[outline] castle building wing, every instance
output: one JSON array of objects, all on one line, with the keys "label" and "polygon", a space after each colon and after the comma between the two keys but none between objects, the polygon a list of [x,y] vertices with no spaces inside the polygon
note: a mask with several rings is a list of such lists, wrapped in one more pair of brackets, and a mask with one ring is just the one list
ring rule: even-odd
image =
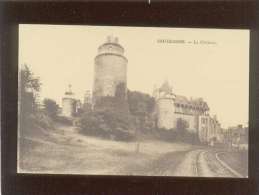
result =
[{"label": "castle building wing", "polygon": [[187,97],[179,95],[176,95],[174,100],[175,106],[189,108],[189,109],[205,111],[209,111],[209,109],[208,105],[202,98],[192,99],[188,99]]}]

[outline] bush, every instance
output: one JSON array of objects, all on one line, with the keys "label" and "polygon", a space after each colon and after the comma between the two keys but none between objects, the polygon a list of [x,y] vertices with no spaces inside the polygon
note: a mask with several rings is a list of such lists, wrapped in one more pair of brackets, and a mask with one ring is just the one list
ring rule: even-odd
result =
[{"label": "bush", "polygon": [[168,129],[162,128],[158,128],[157,130],[159,138],[160,139],[164,140],[165,141],[171,141],[169,142],[173,141],[176,141],[177,137],[177,133],[175,129]]},{"label": "bush", "polygon": [[31,121],[32,125],[34,123],[41,127],[45,129],[49,129],[53,128],[53,122],[51,118],[43,112],[38,112],[36,113],[32,115],[31,115],[30,119],[31,117]]},{"label": "bush", "polygon": [[22,117],[20,119],[20,131],[19,129],[20,135],[21,137],[32,136],[37,136],[42,134],[42,130],[53,129],[53,121],[43,112],[36,112],[38,113],[31,114],[26,116],[26,118]]},{"label": "bush", "polygon": [[120,113],[110,110],[111,111],[105,110],[107,111],[101,110],[103,111],[92,111],[84,113],[80,119],[78,125],[80,127],[80,131],[82,134],[91,135],[97,136],[105,138],[109,138],[117,140],[132,140],[134,137],[134,131],[132,127],[132,117],[129,115]]},{"label": "bush", "polygon": [[73,125],[73,121],[70,119],[66,117],[62,116],[57,116],[56,118],[56,122],[63,123],[61,124],[68,125]]},{"label": "bush", "polygon": [[160,128],[158,129],[157,130],[159,139],[161,139],[165,141],[174,142],[183,142],[191,144],[197,144],[201,143],[199,141],[198,135],[189,131],[186,129],[170,129]]},{"label": "bush", "polygon": [[46,98],[43,100],[44,110],[49,117],[53,119],[53,120],[57,118],[59,106],[58,105],[54,100],[47,98]]}]

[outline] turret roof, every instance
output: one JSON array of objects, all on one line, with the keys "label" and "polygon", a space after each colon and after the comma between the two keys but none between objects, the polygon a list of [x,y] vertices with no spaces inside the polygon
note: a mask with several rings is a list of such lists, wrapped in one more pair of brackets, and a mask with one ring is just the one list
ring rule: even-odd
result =
[{"label": "turret roof", "polygon": [[165,92],[167,94],[171,94],[172,92],[172,88],[167,80],[161,85],[160,89],[159,87],[159,92]]}]

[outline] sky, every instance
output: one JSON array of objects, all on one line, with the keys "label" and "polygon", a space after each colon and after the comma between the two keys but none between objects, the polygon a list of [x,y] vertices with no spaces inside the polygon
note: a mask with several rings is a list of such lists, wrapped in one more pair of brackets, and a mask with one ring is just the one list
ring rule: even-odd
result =
[{"label": "sky", "polygon": [[248,124],[249,85],[249,30],[181,28],[137,27],[61,25],[41,25],[21,24],[19,28],[19,67],[26,63],[35,75],[39,76],[42,84],[40,97],[54,99],[59,105],[70,83],[76,97],[82,100],[87,89],[92,91],[94,74],[94,59],[97,54],[98,47],[106,41],[107,36],[115,36],[119,38],[119,42],[125,49],[125,55],[128,60],[127,69],[127,85],[130,90],[135,90],[151,94],[155,86],[159,87],[165,80],[169,80],[175,94],[196,98],[201,97],[209,104],[211,116],[216,114],[223,127],[234,126],[238,124]]}]

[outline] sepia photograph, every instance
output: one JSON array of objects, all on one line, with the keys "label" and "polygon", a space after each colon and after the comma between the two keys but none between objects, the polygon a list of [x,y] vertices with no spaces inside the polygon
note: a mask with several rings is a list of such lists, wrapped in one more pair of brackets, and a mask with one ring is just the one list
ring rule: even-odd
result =
[{"label": "sepia photograph", "polygon": [[151,27],[108,26],[19,24],[18,114],[17,173],[52,174],[150,176],[248,178],[249,120],[249,30],[230,29],[181,28]]}]

